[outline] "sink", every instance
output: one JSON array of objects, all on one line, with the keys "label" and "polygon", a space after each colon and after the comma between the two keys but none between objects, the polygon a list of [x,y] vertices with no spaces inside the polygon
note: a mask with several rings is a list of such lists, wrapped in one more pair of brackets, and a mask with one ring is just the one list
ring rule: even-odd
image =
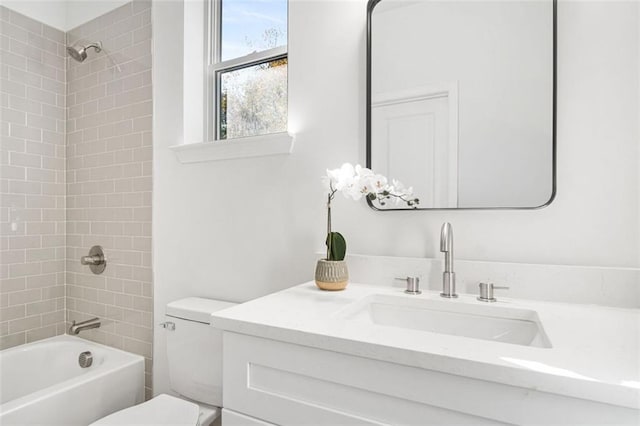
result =
[{"label": "sink", "polygon": [[535,311],[531,310],[491,305],[482,305],[455,300],[438,300],[415,296],[370,295],[348,306],[336,314],[337,318],[375,325],[457,336],[541,348],[552,348],[551,344]]}]

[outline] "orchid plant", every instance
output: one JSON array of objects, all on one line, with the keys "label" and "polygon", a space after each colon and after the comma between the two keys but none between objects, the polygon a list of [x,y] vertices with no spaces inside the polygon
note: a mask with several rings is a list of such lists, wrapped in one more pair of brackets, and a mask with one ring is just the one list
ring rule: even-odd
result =
[{"label": "orchid plant", "polygon": [[331,219],[331,202],[339,191],[346,197],[357,201],[364,197],[371,202],[384,206],[389,201],[393,201],[397,204],[404,203],[410,207],[416,208],[419,203],[419,199],[413,197],[413,187],[406,187],[400,182],[394,179],[390,184],[385,176],[376,174],[371,170],[358,165],[354,166],[347,162],[337,169],[329,170],[323,180],[328,190],[327,207],[327,237],[326,241],[327,251],[327,261],[343,261],[346,253],[346,242],[343,236],[337,232],[332,232]]}]

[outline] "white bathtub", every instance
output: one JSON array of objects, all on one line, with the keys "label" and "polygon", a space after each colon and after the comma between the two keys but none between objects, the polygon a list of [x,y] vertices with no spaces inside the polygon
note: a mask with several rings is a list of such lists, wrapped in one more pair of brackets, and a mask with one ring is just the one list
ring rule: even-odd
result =
[{"label": "white bathtub", "polygon": [[[75,425],[84,426],[115,411],[140,403],[144,398],[144,359],[140,356],[104,346],[75,337],[63,335],[8,349],[0,352],[0,425]],[[93,355],[93,364],[87,368],[80,368],[78,361],[79,354],[89,350]]]}]

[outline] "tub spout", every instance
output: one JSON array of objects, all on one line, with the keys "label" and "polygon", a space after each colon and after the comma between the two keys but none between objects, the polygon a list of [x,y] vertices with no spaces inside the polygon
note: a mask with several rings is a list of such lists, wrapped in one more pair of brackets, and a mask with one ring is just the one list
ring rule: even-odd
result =
[{"label": "tub spout", "polygon": [[99,328],[101,324],[98,317],[83,321],[78,323],[74,320],[69,330],[69,334],[77,335],[81,331],[95,328]]}]

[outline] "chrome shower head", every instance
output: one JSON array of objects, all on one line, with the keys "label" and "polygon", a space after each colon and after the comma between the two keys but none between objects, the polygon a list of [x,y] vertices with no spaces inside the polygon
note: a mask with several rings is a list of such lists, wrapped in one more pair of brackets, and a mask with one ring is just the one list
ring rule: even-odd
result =
[{"label": "chrome shower head", "polygon": [[67,46],[67,53],[75,60],[79,62],[83,62],[87,57],[87,49],[94,48],[97,53],[101,52],[102,48],[101,42],[97,42],[84,46]]}]

